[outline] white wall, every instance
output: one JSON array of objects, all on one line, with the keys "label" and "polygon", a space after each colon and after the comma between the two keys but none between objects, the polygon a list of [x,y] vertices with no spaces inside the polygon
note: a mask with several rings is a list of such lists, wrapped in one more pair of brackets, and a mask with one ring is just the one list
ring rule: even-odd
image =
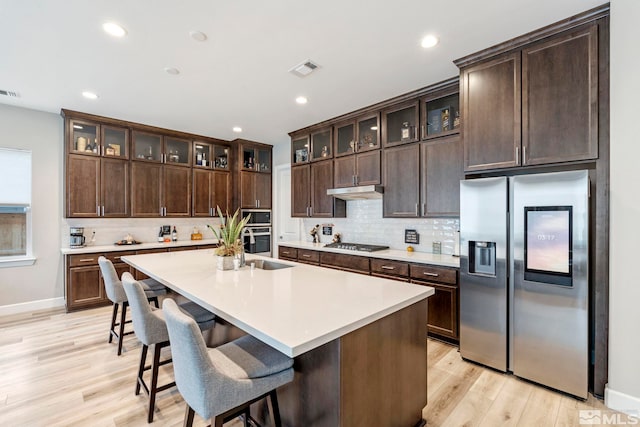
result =
[{"label": "white wall", "polygon": [[637,224],[640,219],[640,193],[639,186],[640,142],[638,138],[638,98],[640,94],[640,81],[637,76],[640,65],[637,42],[640,38],[640,3],[636,0],[612,0],[611,5],[611,56],[610,60],[611,82],[611,124],[610,128],[611,144],[611,174],[610,197],[611,216],[610,229],[610,300],[609,381],[606,393],[606,405],[615,409],[640,411],[640,341],[638,331],[640,324],[640,275],[637,269],[640,237]]},{"label": "white wall", "polygon": [[[44,300],[38,308],[61,305],[64,292],[63,269],[59,229],[62,219],[63,195],[63,120],[59,115],[47,113],[0,104],[0,146],[6,147],[32,150],[32,203],[33,251],[37,261],[31,266],[8,268],[0,268],[0,307],[28,302]],[[11,185],[2,182],[0,185]]]}]

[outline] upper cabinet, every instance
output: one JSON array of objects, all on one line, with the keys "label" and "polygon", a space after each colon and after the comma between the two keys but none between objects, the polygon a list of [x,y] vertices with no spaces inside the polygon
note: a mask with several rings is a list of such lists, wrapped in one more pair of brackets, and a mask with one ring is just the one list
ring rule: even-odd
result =
[{"label": "upper cabinet", "polygon": [[191,166],[191,147],[192,143],[190,140],[146,132],[145,131],[133,130],[133,160],[140,161],[144,161],[169,164],[177,166]]},{"label": "upper cabinet", "polygon": [[333,157],[332,150],[332,131],[331,127],[319,130],[312,133],[310,137],[311,143],[311,161],[327,160]]},{"label": "upper cabinet", "polygon": [[379,118],[378,114],[374,114],[334,125],[333,135],[334,137],[334,152],[335,157],[350,155],[361,152],[375,150],[380,148],[380,139]]},{"label": "upper cabinet", "polygon": [[492,52],[485,57],[479,56],[471,61],[463,59],[455,62],[461,67],[462,121],[464,140],[465,171],[469,172],[522,166],[550,164],[598,158],[598,24],[592,22],[545,38],[533,43],[523,44],[520,48],[504,52],[497,56]]},{"label": "upper cabinet", "polygon": [[384,147],[414,142],[418,141],[420,137],[419,132],[419,110],[420,106],[418,100],[414,100],[390,107],[382,112],[382,142]]},{"label": "upper cabinet", "polygon": [[125,128],[96,123],[88,121],[69,119],[68,129],[69,137],[67,143],[69,153],[117,158],[122,159],[128,159],[129,155],[129,130]]},{"label": "upper cabinet", "polygon": [[233,142],[237,142],[238,158],[238,164],[234,181],[236,199],[235,206],[243,208],[255,208],[270,209],[272,198],[272,146],[252,141],[238,139]]},{"label": "upper cabinet", "polygon": [[422,140],[445,136],[460,132],[461,122],[461,113],[459,107],[459,94],[457,92],[443,96],[433,95],[426,97],[421,100],[421,124],[420,128]]},{"label": "upper cabinet", "polygon": [[271,156],[272,148],[264,146],[254,146],[243,143],[241,149],[241,161],[242,159],[241,168],[242,170],[259,172],[264,173],[271,173]]}]

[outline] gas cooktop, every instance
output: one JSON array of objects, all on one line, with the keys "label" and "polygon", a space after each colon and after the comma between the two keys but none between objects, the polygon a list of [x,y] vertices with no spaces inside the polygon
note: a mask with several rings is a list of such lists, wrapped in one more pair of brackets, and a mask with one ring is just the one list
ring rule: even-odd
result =
[{"label": "gas cooktop", "polygon": [[339,242],[341,243],[334,243],[326,244],[324,247],[331,248],[362,251],[366,252],[370,252],[388,249],[390,246],[361,244],[355,243]]}]

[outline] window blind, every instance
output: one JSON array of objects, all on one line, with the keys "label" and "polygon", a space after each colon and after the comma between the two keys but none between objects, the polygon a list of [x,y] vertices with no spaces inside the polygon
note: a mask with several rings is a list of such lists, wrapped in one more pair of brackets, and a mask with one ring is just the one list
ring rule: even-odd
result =
[{"label": "window blind", "polygon": [[22,150],[6,148],[0,148],[0,205],[4,205],[5,209],[9,205],[16,205],[24,207],[30,206],[31,202],[31,164],[32,152],[29,150]]}]

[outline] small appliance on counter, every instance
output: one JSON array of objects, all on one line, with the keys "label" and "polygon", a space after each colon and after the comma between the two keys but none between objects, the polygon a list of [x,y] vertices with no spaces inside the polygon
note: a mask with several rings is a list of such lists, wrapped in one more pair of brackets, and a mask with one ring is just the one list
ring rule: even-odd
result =
[{"label": "small appliance on counter", "polygon": [[70,227],[70,248],[80,248],[85,247],[84,227]]},{"label": "small appliance on counter", "polygon": [[360,244],[356,243],[338,242],[327,244],[323,246],[330,248],[353,250],[368,252],[372,252],[382,250],[389,249],[389,246],[377,245]]}]

